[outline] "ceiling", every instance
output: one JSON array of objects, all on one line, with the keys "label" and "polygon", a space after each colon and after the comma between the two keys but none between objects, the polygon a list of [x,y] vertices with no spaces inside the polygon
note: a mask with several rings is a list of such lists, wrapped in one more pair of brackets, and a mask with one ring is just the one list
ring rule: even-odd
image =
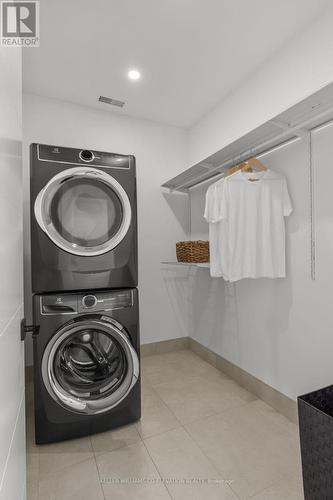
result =
[{"label": "ceiling", "polygon": [[[24,91],[110,111],[114,113],[147,119],[182,127],[190,127],[209,111],[235,87],[247,78],[318,16],[329,1],[323,0],[172,0],[40,0],[40,48],[24,49],[23,65]],[[126,105],[122,110],[96,101],[100,95],[106,96],[125,101]],[[131,67],[141,70],[142,78],[138,81],[129,81],[126,74]]]}]

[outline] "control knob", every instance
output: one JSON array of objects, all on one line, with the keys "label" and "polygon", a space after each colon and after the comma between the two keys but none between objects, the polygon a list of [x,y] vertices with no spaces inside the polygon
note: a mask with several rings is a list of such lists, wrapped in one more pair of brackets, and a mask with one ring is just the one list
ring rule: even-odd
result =
[{"label": "control knob", "polygon": [[95,307],[98,301],[96,296],[92,294],[87,294],[89,295],[85,295],[82,299],[82,305],[86,308],[90,308]]}]

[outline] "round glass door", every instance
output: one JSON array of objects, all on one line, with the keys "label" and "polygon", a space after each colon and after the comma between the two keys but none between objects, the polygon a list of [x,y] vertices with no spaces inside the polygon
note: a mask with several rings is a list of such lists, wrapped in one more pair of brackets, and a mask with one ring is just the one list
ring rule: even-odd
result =
[{"label": "round glass door", "polygon": [[75,412],[90,414],[101,413],[110,409],[125,398],[135,383],[139,375],[139,363],[137,355],[130,342],[120,325],[113,320],[104,318],[73,322],[62,328],[50,341],[44,352],[42,363],[42,372],[44,384],[52,397],[63,406]]},{"label": "round glass door", "polygon": [[35,215],[38,223],[43,230],[57,246],[70,253],[77,255],[88,256],[99,255],[111,250],[119,244],[125,236],[129,228],[131,219],[131,209],[128,197],[121,185],[111,175],[96,169],[84,167],[65,170],[51,180],[39,194],[35,203]]}]

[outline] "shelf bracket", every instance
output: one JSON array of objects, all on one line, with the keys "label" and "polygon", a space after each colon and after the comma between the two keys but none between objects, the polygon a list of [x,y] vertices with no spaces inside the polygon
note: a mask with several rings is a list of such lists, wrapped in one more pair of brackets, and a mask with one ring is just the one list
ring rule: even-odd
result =
[{"label": "shelf bracket", "polygon": [[312,133],[310,130],[308,133],[306,142],[307,146],[308,163],[309,173],[309,180],[310,202],[310,237],[311,245],[310,249],[311,263],[311,277],[312,281],[316,281],[316,239],[315,216],[315,180],[314,161],[313,154],[312,137]]},{"label": "shelf bracket", "polygon": [[301,129],[295,130],[295,134],[296,134],[304,140],[306,147],[306,153],[308,161],[309,183],[310,209],[310,264],[311,280],[314,281],[316,280],[316,243],[315,220],[315,194],[314,171],[314,163],[312,147],[312,130]]}]

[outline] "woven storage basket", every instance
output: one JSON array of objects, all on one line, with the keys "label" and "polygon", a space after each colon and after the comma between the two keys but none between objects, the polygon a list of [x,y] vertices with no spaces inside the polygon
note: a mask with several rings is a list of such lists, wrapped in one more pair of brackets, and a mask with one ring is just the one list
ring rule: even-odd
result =
[{"label": "woven storage basket", "polygon": [[302,463],[303,474],[304,496],[305,500],[329,500],[333,499],[333,385],[305,395],[298,398],[299,421]]},{"label": "woven storage basket", "polygon": [[197,240],[199,241],[188,241],[180,242],[176,243],[176,253],[178,262],[193,263],[209,263],[209,241]]}]

